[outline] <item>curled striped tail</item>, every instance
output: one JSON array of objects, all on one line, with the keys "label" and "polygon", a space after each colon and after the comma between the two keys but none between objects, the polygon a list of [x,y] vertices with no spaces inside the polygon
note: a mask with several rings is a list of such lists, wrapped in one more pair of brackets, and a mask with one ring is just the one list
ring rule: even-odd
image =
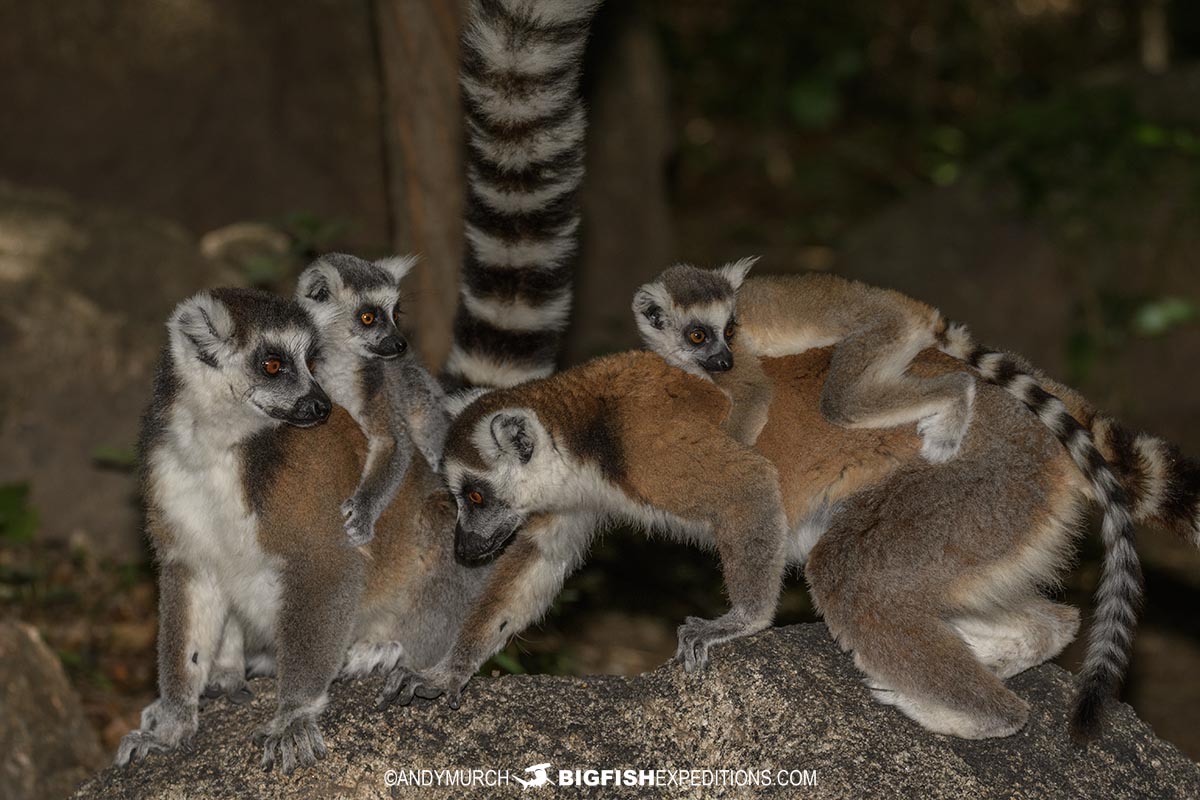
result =
[{"label": "curled striped tail", "polygon": [[461,78],[467,134],[466,250],[452,348],[445,371],[451,385],[506,387],[553,372],[571,303],[571,264],[576,252],[580,217],[576,196],[583,174],[585,116],[579,89],[581,63],[592,17],[601,0],[472,0],[464,34]]},{"label": "curled striped tail", "polygon": [[1135,547],[1135,533],[1130,494],[1097,445],[1089,428],[1074,416],[1067,403],[1043,387],[1044,379],[1016,356],[972,345],[965,327],[951,324],[940,337],[942,350],[970,364],[986,380],[1001,387],[1026,405],[1060,440],[1091,485],[1095,499],[1103,509],[1102,536],[1106,554],[1096,595],[1096,608],[1071,721],[1072,734],[1081,739],[1091,738],[1098,730],[1106,701],[1116,694],[1128,665],[1143,590],[1142,571]]}]

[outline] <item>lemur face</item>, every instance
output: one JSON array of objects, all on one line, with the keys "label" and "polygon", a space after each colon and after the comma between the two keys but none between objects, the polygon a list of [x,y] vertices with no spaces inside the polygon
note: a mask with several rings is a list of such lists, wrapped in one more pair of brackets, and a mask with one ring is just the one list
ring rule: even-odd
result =
[{"label": "lemur face", "polygon": [[455,550],[458,558],[467,563],[476,563],[495,555],[520,531],[534,510],[545,510],[556,505],[555,494],[564,488],[563,472],[548,434],[530,409],[508,409],[480,416],[467,415],[456,419],[448,434],[444,465],[447,482],[456,503],[458,514],[455,536]]},{"label": "lemur face", "polygon": [[333,344],[345,346],[361,357],[391,359],[404,354],[409,346],[397,327],[400,316],[400,280],[416,262],[415,257],[399,257],[373,262],[342,254],[330,254],[321,257],[303,272],[298,283],[297,297],[316,321],[324,337]]},{"label": "lemur face", "polygon": [[318,356],[318,334],[311,320],[298,304],[259,291],[220,289],[199,293],[178,306],[168,324],[174,365],[192,400],[204,404],[216,418],[227,420],[231,428],[243,422],[266,418],[305,428],[325,421],[331,410],[331,401],[313,377],[312,368]]},{"label": "lemur face", "polygon": [[705,270],[689,266],[677,266],[664,271],[657,281],[642,286],[635,295],[633,306],[639,330],[648,348],[662,356],[669,363],[699,377],[733,368],[733,356],[730,348],[736,329],[736,294],[753,260],[744,260],[717,270]]}]

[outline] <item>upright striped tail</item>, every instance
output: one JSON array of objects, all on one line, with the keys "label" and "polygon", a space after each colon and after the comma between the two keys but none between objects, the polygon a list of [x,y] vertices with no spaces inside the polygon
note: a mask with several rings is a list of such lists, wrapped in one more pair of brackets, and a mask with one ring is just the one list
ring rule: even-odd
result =
[{"label": "upright striped tail", "polygon": [[576,253],[580,217],[576,194],[583,176],[585,114],[579,90],[581,63],[591,22],[600,0],[472,0],[463,39],[462,84],[467,134],[466,250],[452,349],[444,372],[450,385],[507,387],[554,371],[571,304],[571,264]]},{"label": "upright striped tail", "polygon": [[983,378],[1002,388],[1025,404],[1060,440],[1091,485],[1097,502],[1103,507],[1102,536],[1106,553],[1096,594],[1096,608],[1071,721],[1072,734],[1081,739],[1091,738],[1098,731],[1106,702],[1116,694],[1128,666],[1143,589],[1142,573],[1135,547],[1135,531],[1130,494],[1097,445],[1089,428],[1073,414],[1067,403],[1044,387],[1045,379],[1015,356],[972,345],[965,327],[951,324],[941,336],[941,350],[973,366]]}]

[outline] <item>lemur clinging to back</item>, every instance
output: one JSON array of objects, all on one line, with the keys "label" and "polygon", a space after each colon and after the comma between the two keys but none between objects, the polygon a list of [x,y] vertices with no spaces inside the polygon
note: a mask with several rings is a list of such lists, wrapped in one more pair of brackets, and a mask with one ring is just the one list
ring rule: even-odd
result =
[{"label": "lemur clinging to back", "polygon": [[397,328],[400,317],[400,282],[416,262],[414,257],[397,257],[371,262],[346,254],[331,254],[320,257],[301,274],[295,295],[319,326],[323,355],[316,377],[335,403],[346,409],[368,436],[367,462],[357,489],[342,505],[346,531],[353,546],[365,544],[374,536],[374,523],[397,491],[411,460],[413,443],[418,447],[431,468],[438,469],[446,430],[445,395],[438,384],[408,351],[407,342]]},{"label": "lemur clinging to back", "polygon": [[[287,771],[313,763],[326,752],[318,721],[332,679],[397,667],[424,669],[444,656],[480,590],[491,582],[491,567],[467,567],[453,554],[453,514],[442,483],[421,458],[411,461],[397,495],[377,521],[377,537],[361,548],[345,548],[340,507],[363,472],[367,443],[354,419],[336,407],[325,424],[307,431],[279,425],[295,405],[293,423],[304,424],[327,412],[327,402],[312,382],[307,356],[316,355],[317,328],[299,304],[256,292],[217,289],[181,303],[169,326],[171,344],[160,365],[153,401],[144,421],[141,452],[149,534],[160,567],[159,698],[143,712],[142,726],[123,738],[115,760],[119,765],[179,746],[196,731],[198,699],[207,688],[242,697],[248,666],[259,674],[278,671],[278,709],[262,733],[263,765]],[[463,37],[465,99],[473,120],[468,127],[469,215],[493,215],[515,257],[509,262],[472,256],[464,266],[464,281],[476,287],[464,306],[493,304],[497,322],[509,312],[540,345],[530,351],[523,334],[508,338],[518,346],[511,358],[473,343],[470,323],[460,326],[454,380],[484,385],[526,372],[551,369],[564,312],[554,310],[569,293],[569,273],[559,247],[547,263],[521,261],[522,243],[532,249],[563,242],[552,220],[575,214],[575,193],[582,175],[579,63],[597,0],[472,0]],[[520,309],[550,303],[541,330]],[[313,403],[295,404],[311,390]]]},{"label": "lemur clinging to back", "polygon": [[[980,385],[974,423],[955,462],[935,466],[919,456],[919,441],[906,429],[846,429],[830,424],[817,410],[833,355],[827,347],[762,363],[773,390],[769,419],[753,450],[719,430],[730,403],[711,382],[687,375],[647,352],[605,357],[547,379],[482,396],[455,418],[447,442],[444,470],[458,506],[457,550],[493,553],[513,539],[449,655],[425,673],[395,672],[386,682],[383,700],[456,695],[493,647],[542,613],[563,579],[558,563],[541,553],[582,552],[592,531],[550,526],[546,520],[575,514],[617,516],[717,548],[732,609],[718,620],[689,619],[680,629],[677,657],[689,670],[704,666],[710,646],[769,625],[785,563],[803,563],[814,600],[832,633],[853,656],[876,695],[933,731],[974,738],[1008,735],[1023,727],[1029,707],[1001,681],[1054,656],[1075,636],[1079,614],[1042,596],[1068,562],[1084,495],[1103,503],[1105,557],[1094,624],[1071,722],[1076,734],[1094,734],[1106,699],[1116,690],[1127,663],[1141,587],[1129,507],[1135,520],[1165,523],[1195,542],[1200,531],[1200,468],[1152,437],[1101,437],[1102,455],[1089,445],[1098,419],[1075,394],[1067,407],[1033,384],[1026,384],[1026,400],[1041,411],[1031,416],[998,386]],[[941,354],[922,353],[911,368],[927,379],[961,369],[960,362]],[[1174,457],[1137,461],[1126,448],[1130,440]],[[1114,476],[1104,457],[1129,465]],[[1068,443],[1068,454],[1047,428]]]},{"label": "lemur clinging to back", "polygon": [[[973,377],[962,371],[921,380],[907,371],[917,352],[934,345],[947,326],[938,310],[896,292],[825,274],[745,278],[755,259],[744,259],[711,271],[684,265],[668,268],[654,281],[639,287],[632,302],[637,324],[646,345],[675,366],[702,377],[713,377],[734,369],[732,342],[737,331],[750,352],[771,357],[832,345],[835,351],[819,404],[828,421],[847,428],[884,428],[916,422],[923,439],[922,456],[936,464],[955,457],[970,424],[975,388]],[[736,401],[727,428],[738,439],[751,443],[765,422],[769,394],[751,362],[717,383],[732,393]]]}]

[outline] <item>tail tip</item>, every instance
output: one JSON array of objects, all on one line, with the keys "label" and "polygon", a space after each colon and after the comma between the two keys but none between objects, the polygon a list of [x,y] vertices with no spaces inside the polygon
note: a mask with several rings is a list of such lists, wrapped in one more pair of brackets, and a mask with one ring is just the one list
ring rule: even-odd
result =
[{"label": "tail tip", "polygon": [[1071,737],[1078,745],[1085,746],[1097,738],[1101,730],[1105,710],[1107,695],[1094,686],[1081,691],[1071,715],[1069,727]]}]

